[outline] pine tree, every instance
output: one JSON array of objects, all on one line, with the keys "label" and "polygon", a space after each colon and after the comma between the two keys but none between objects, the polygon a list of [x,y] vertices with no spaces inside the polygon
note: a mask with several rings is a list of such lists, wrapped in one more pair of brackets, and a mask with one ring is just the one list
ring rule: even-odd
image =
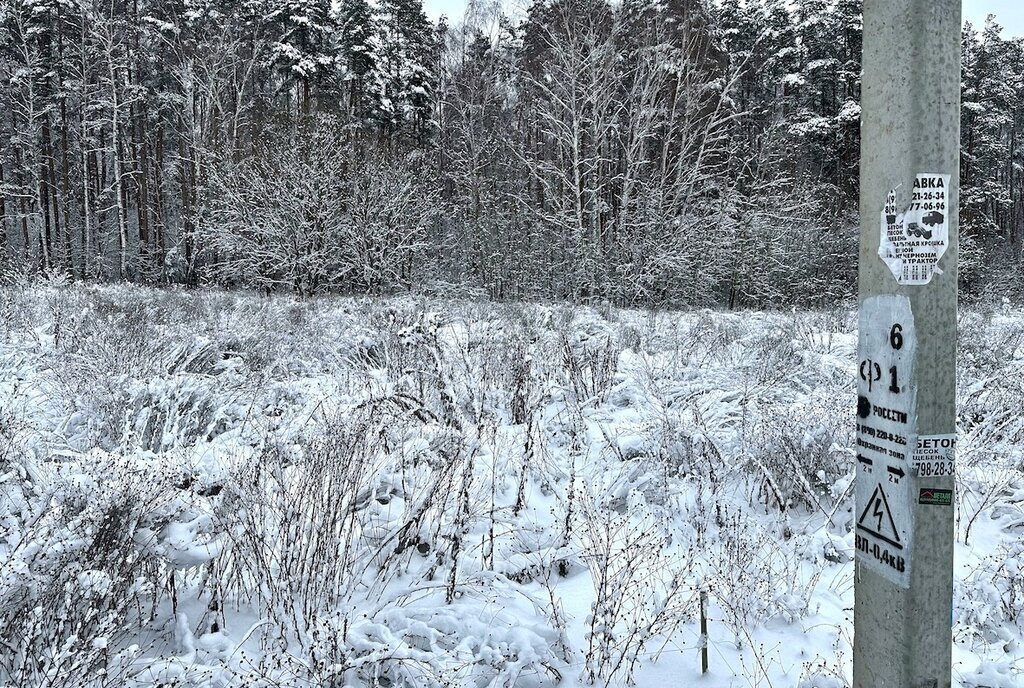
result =
[{"label": "pine tree", "polygon": [[338,58],[341,64],[341,78],[345,85],[344,95],[349,112],[360,121],[366,121],[372,113],[380,110],[379,95],[371,89],[370,78],[377,67],[378,59],[376,52],[379,47],[377,18],[367,0],[341,0],[335,20],[337,28]]},{"label": "pine tree", "polygon": [[[990,15],[979,33],[968,23],[964,28],[962,44],[963,81],[961,127],[961,156],[960,227],[965,256],[964,267],[961,271],[963,285],[970,290],[981,284],[998,284],[997,273],[1018,269],[1023,262],[1021,224],[1024,219],[1020,170],[1024,168],[1024,158],[1018,138],[1024,126],[1024,47],[1021,40],[1004,40],[1000,35],[1002,28]],[[1009,290],[1005,284],[1000,289]]]},{"label": "pine tree", "polygon": [[271,47],[271,60],[280,74],[285,88],[296,86],[299,109],[303,114],[310,114],[315,86],[322,85],[330,89],[329,80],[333,75],[336,59],[334,44],[335,27],[329,0],[266,0],[268,8],[266,19],[277,27],[277,33]]},{"label": "pine tree", "polygon": [[376,85],[380,94],[380,116],[390,132],[405,133],[418,143],[423,144],[430,133],[431,105],[433,97],[434,75],[431,69],[437,48],[432,27],[426,17],[420,0],[381,0],[379,7],[381,21],[379,34],[380,50],[376,76]]}]

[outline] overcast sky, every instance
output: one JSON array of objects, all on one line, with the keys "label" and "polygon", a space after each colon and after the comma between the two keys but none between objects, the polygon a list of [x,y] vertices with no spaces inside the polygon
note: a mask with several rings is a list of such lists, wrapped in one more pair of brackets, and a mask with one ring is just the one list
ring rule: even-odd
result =
[{"label": "overcast sky", "polygon": [[[983,25],[986,15],[990,13],[996,15],[997,20],[1004,28],[1003,37],[1011,37],[1024,35],[1024,0],[963,0],[963,16],[979,27]],[[465,0],[424,0],[424,6],[429,17],[434,20],[444,13],[453,20],[460,18],[465,6]]]},{"label": "overcast sky", "polygon": [[1003,26],[1004,30],[1002,34],[1004,38],[1024,35],[1024,3],[1020,0],[964,0],[963,5],[964,20],[970,20],[975,26],[980,27],[984,24],[985,19],[988,14],[995,14],[997,23]]},{"label": "overcast sky", "polygon": [[460,17],[465,5],[465,0],[424,0],[424,7],[427,15],[434,21],[443,14],[453,19]]}]

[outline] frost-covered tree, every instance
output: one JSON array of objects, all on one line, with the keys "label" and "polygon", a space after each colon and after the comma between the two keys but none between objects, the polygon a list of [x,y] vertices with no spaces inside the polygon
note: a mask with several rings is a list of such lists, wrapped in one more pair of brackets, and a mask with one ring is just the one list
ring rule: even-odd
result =
[{"label": "frost-covered tree", "polygon": [[[1005,40],[1001,36],[1002,27],[990,15],[980,32],[969,24],[965,26],[962,45],[963,80],[961,130],[961,231],[967,251],[968,263],[962,271],[964,286],[990,289],[995,293],[1017,292],[1022,262],[1024,203],[1021,170],[1024,166],[1020,137],[1024,127],[1024,42],[1020,39]],[[1006,267],[1011,267],[1015,270],[1007,274]]]},{"label": "frost-covered tree", "polygon": [[430,132],[430,122],[434,92],[434,74],[431,67],[435,60],[436,45],[434,32],[423,11],[422,0],[381,0],[378,7],[380,18],[378,37],[379,50],[374,75],[376,89],[380,96],[379,109],[381,121],[386,131],[407,134],[415,141],[423,142]]},{"label": "frost-covered tree", "polygon": [[[501,299],[535,296],[614,300],[625,303],[773,304],[838,298],[852,290],[851,245],[858,191],[861,22],[859,0],[533,0],[522,17],[508,17],[494,0],[472,0],[463,19],[431,26],[417,0],[0,0],[0,242],[7,266],[95,279],[194,282],[200,274],[230,275],[218,267],[231,252],[211,246],[208,221],[232,180],[225,170],[260,164],[272,136],[300,145],[299,130],[327,115],[341,132],[328,155],[359,162],[386,161],[384,176],[405,172],[418,186],[403,207],[422,201],[432,222],[415,230],[438,280],[467,283]],[[993,21],[964,30],[962,205],[966,289],[1016,290],[1024,242],[1024,166],[1018,132],[1024,127],[1024,48]],[[324,283],[363,291],[410,279],[408,270],[389,277]],[[309,163],[284,151],[280,158],[305,170]],[[437,197],[445,212],[432,216]]]},{"label": "frost-covered tree", "polygon": [[266,0],[266,18],[275,28],[269,57],[280,75],[285,88],[296,87],[299,110],[305,114],[310,113],[314,96],[313,86],[321,83],[333,76],[336,63],[334,37],[336,29],[329,0]]},{"label": "frost-covered tree", "polygon": [[741,72],[734,94],[740,114],[732,125],[730,176],[737,192],[726,223],[734,237],[736,257],[729,292],[729,304],[784,303],[796,299],[811,301],[835,300],[850,292],[853,273],[849,266],[855,237],[859,132],[860,14],[854,2],[839,2],[767,0],[759,3],[725,2],[720,8],[718,30],[729,61]]},{"label": "frost-covered tree", "polygon": [[200,233],[207,251],[217,256],[208,269],[212,277],[225,283],[257,288],[265,291],[290,290],[306,295],[329,290],[381,294],[409,285],[424,249],[425,232],[436,217],[435,197],[430,188],[394,158],[359,151],[337,119],[318,117],[302,126],[276,130],[260,142],[254,154],[237,163],[226,162],[213,166],[209,183],[217,190],[207,205]]},{"label": "frost-covered tree", "polygon": [[380,48],[377,16],[367,0],[341,0],[336,11],[337,39],[343,94],[349,113],[363,122],[380,109],[380,94],[374,88],[373,74],[378,64],[377,52]]},{"label": "frost-covered tree", "polygon": [[510,98],[514,83],[516,41],[510,26],[497,15],[477,6],[473,19],[447,33],[446,57],[439,76],[438,141],[439,170],[445,202],[453,209],[444,222],[446,255],[459,261],[457,270],[498,296],[508,296],[529,291],[530,269],[536,249],[529,234],[522,230],[517,211],[509,197],[518,187],[519,177],[507,136],[516,126]]},{"label": "frost-covered tree", "polygon": [[47,272],[59,266],[63,224],[67,218],[62,216],[61,190],[58,186],[58,158],[55,154],[56,134],[54,130],[62,98],[59,74],[64,66],[62,44],[63,15],[68,9],[58,0],[11,0],[0,12],[5,40],[2,47],[6,72],[7,129],[11,174],[6,190],[12,192],[11,200],[16,200],[21,222],[26,253],[33,252],[39,269]]}]

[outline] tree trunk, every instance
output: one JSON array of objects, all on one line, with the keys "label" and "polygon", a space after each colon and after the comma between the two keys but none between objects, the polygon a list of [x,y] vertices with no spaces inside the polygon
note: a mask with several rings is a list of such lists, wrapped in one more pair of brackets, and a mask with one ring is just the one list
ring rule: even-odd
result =
[{"label": "tree trunk", "polygon": [[56,168],[51,128],[48,113],[44,115],[42,131],[45,166],[45,182],[48,188],[47,196],[50,201],[52,220],[49,249],[50,257],[50,268],[66,269],[66,265],[63,263],[62,256],[54,256],[54,242],[59,247],[63,245],[63,235],[60,208],[60,196],[57,184]]},{"label": "tree trunk", "polygon": [[44,118],[42,140],[39,145],[42,151],[36,166],[37,170],[36,186],[37,190],[37,202],[42,218],[39,237],[40,257],[40,269],[47,273],[52,267],[51,242],[51,225],[48,178],[47,161],[45,142],[48,137],[48,128]]},{"label": "tree trunk", "polygon": [[128,241],[127,212],[123,177],[120,128],[120,107],[117,69],[114,63],[114,55],[108,54],[112,102],[112,127],[111,132],[115,191],[117,214],[119,245],[119,277],[126,280],[128,276],[127,253]]},{"label": "tree trunk", "polygon": [[67,114],[67,102],[66,97],[61,97],[61,200],[62,212],[64,220],[61,249],[62,253],[61,259],[65,268],[71,275],[75,274],[71,245],[71,231],[70,222],[72,197],[70,177],[69,140],[69,130]]},{"label": "tree trunk", "polygon": [[80,49],[82,88],[80,107],[80,151],[82,198],[81,204],[82,230],[82,250],[81,275],[86,278],[93,276],[90,265],[94,257],[93,241],[91,219],[91,204],[89,162],[90,153],[88,143],[88,109],[90,101],[90,84],[86,51],[87,26],[86,21],[87,13],[83,12],[80,37],[81,43]]},{"label": "tree trunk", "polygon": [[[12,257],[8,254],[7,237],[7,217],[6,194],[0,192],[0,255],[9,260]],[[0,160],[0,188],[3,188],[5,179],[4,172],[4,165]]]}]

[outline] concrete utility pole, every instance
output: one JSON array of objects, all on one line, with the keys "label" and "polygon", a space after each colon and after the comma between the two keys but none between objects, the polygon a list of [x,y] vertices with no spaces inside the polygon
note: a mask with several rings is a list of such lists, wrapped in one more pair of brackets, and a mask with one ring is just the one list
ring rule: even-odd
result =
[{"label": "concrete utility pole", "polygon": [[961,16],[961,0],[864,0],[860,195],[861,232],[859,278],[860,320],[858,372],[854,680],[854,688],[948,688],[951,684],[952,566],[954,534],[955,364],[957,328],[957,286]]}]

